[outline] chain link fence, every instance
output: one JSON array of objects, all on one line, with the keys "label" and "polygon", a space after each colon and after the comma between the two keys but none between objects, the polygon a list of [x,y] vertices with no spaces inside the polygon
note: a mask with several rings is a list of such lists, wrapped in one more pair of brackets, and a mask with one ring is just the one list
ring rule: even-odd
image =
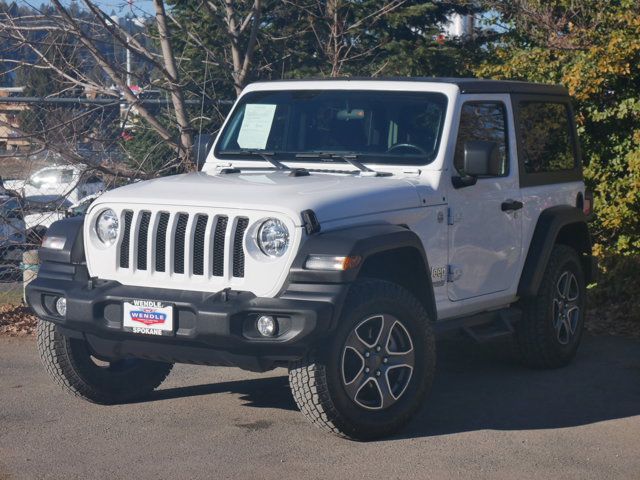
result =
[{"label": "chain link fence", "polygon": [[108,185],[104,178],[95,172],[83,166],[66,164],[57,155],[44,152],[32,155],[21,155],[11,156],[11,152],[0,152],[2,165],[0,187],[0,307],[7,311],[8,306],[18,306],[22,304],[24,280],[31,278],[37,273],[38,265],[37,251],[50,225],[56,221],[71,216],[83,214],[91,203]]}]

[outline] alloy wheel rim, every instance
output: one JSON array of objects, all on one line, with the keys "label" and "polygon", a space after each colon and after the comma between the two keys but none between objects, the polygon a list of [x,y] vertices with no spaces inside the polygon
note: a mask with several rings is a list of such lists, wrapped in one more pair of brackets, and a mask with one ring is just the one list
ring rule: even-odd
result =
[{"label": "alloy wheel rim", "polygon": [[395,404],[404,394],[411,380],[415,364],[415,354],[412,340],[406,328],[396,317],[386,314],[376,314],[361,321],[350,333],[345,342],[341,360],[341,374],[343,385],[348,396],[359,407],[369,410],[384,410]]},{"label": "alloy wheel rim", "polygon": [[579,294],[579,285],[576,277],[574,273],[570,271],[564,271],[559,277],[556,286],[556,290],[553,302],[553,324],[558,342],[563,345],[569,344],[576,334],[580,317]]}]

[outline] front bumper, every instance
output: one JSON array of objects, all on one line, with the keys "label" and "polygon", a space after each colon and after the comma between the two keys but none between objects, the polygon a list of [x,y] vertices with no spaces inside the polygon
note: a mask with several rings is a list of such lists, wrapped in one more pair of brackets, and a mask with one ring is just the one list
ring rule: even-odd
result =
[{"label": "front bumper", "polygon": [[[48,263],[42,265],[39,276],[28,285],[26,293],[28,303],[40,318],[56,323],[62,335],[85,338],[96,354],[108,358],[139,357],[162,361],[237,366],[249,370],[262,371],[299,359],[316,342],[328,333],[332,327],[337,305],[346,293],[346,284],[301,285],[297,288],[290,288],[278,298],[259,298],[248,292],[227,291],[210,293],[126,286],[114,281],[89,280],[83,266]],[[144,335],[123,330],[123,302],[134,299],[168,302],[174,305],[174,333],[169,336]],[[276,337],[265,338],[258,335],[254,322],[261,313],[277,316],[281,327]],[[62,295],[67,299],[67,314],[63,317],[57,314],[54,307],[56,299]]]}]

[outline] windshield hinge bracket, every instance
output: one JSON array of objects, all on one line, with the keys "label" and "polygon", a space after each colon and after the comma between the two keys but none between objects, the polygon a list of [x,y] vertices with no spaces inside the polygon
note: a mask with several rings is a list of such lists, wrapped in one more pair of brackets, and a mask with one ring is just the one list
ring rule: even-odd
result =
[{"label": "windshield hinge bracket", "polygon": [[307,235],[311,235],[319,233],[321,230],[321,226],[314,211],[310,209],[308,209],[301,212],[302,221]]}]

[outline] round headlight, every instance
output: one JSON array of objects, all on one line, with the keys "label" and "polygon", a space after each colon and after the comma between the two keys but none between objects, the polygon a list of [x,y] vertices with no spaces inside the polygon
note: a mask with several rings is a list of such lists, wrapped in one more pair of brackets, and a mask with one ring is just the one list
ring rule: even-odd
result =
[{"label": "round headlight", "polygon": [[284,255],[288,248],[289,244],[289,232],[285,224],[278,219],[272,218],[263,222],[258,231],[257,242],[262,252],[269,257],[280,257]]},{"label": "round headlight", "polygon": [[102,243],[108,246],[112,245],[117,240],[119,229],[119,221],[116,213],[110,209],[106,209],[98,217],[96,221],[96,232],[99,239]]}]

